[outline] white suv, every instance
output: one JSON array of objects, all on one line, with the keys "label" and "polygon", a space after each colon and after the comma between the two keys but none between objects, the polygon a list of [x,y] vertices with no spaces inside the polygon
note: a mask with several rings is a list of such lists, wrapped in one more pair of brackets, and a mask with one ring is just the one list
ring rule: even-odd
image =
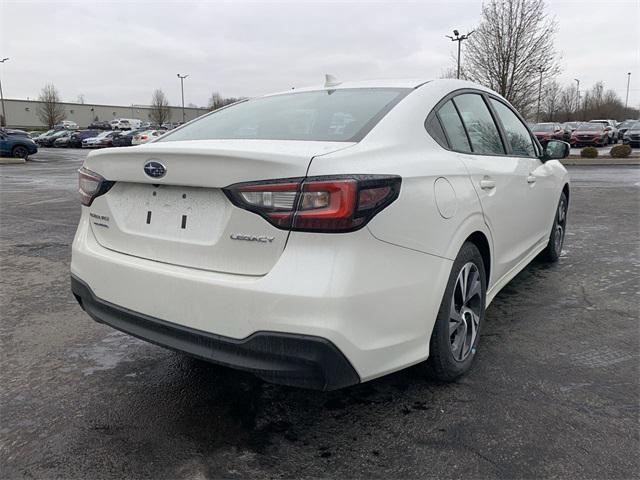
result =
[{"label": "white suv", "polygon": [[569,145],[552,139],[544,151],[515,110],[498,94],[472,83],[455,80],[397,81],[333,84],[243,101],[216,111],[142,146],[90,153],[78,175],[83,214],[73,244],[71,268],[73,294],[91,317],[127,333],[220,364],[248,371],[273,382],[320,389],[333,389],[359,383],[424,361],[425,373],[450,381],[468,370],[474,359],[487,306],[502,287],[540,253],[553,262],[560,256],[566,227],[569,192],[568,174],[558,159],[568,155]]}]

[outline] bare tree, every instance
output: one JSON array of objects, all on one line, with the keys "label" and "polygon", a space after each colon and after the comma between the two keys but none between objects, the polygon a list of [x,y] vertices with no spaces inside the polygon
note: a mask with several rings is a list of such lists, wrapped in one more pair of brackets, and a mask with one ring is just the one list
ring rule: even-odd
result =
[{"label": "bare tree", "polygon": [[630,109],[626,112],[622,101],[615,91],[611,90],[605,90],[603,82],[597,82],[594,86],[585,93],[582,109],[585,119],[623,119],[626,117],[632,118],[637,115],[637,110]]},{"label": "bare tree", "polygon": [[559,99],[560,117],[560,121],[566,121],[577,120],[576,103],[577,105],[577,89],[572,85],[570,85],[565,87],[561,90]]},{"label": "bare tree", "polygon": [[555,80],[549,82],[544,91],[542,102],[542,111],[544,112],[543,117],[544,121],[558,121],[558,116],[560,108],[561,85]]},{"label": "bare tree", "polygon": [[583,109],[586,111],[595,111],[599,109],[603,102],[604,89],[604,85],[602,81],[598,82],[590,89],[585,93],[583,103]]},{"label": "bare tree", "polygon": [[225,98],[221,96],[218,92],[213,92],[210,98],[209,97],[208,108],[212,111],[221,108],[225,106],[236,102],[243,99],[241,98],[231,97]]},{"label": "bare tree", "polygon": [[[612,90],[605,90],[603,82],[597,82],[593,87],[585,92],[579,106],[577,104],[577,87],[572,84],[559,89],[557,103],[553,100],[554,94],[553,89],[548,88],[543,102],[544,118],[553,121],[576,121],[594,119],[612,119],[637,118],[640,112],[636,109],[631,109],[626,113],[621,98]],[[551,82],[550,87],[558,84]]]},{"label": "bare tree", "polygon": [[208,104],[209,110],[215,110],[224,106],[223,102],[223,98],[221,96],[218,92],[213,92],[210,98],[209,99]]},{"label": "bare tree", "polygon": [[58,91],[53,84],[47,84],[42,89],[38,99],[40,103],[37,108],[37,114],[40,120],[50,128],[50,129],[65,119],[66,115],[64,107],[60,102]]},{"label": "bare tree", "polygon": [[79,94],[77,97],[77,103],[82,104],[86,103],[85,102],[85,95],[83,94]]},{"label": "bare tree", "polygon": [[545,83],[554,78],[560,72],[553,41],[557,23],[546,16],[544,0],[490,0],[482,6],[482,21],[466,44],[464,57],[465,77],[489,87],[501,94],[526,116],[538,100],[538,85],[541,74]]},{"label": "bare tree", "polygon": [[150,118],[152,122],[161,125],[169,120],[170,114],[169,103],[164,93],[161,89],[157,89],[153,92],[151,104]]},{"label": "bare tree", "polygon": [[[453,66],[450,66],[441,71],[439,78],[444,79],[453,79],[457,78],[457,68]],[[461,78],[464,78],[464,75],[461,67]]]}]

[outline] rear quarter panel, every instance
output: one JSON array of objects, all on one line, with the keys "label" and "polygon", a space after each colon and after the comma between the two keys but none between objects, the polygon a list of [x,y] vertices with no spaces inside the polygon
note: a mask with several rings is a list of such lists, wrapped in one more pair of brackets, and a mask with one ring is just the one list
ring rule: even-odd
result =
[{"label": "rear quarter panel", "polygon": [[[345,174],[394,174],[403,177],[399,198],[370,221],[367,228],[378,239],[392,244],[449,259],[455,258],[464,240],[475,231],[482,231],[489,238],[478,199],[465,166],[457,154],[443,149],[425,130],[424,121],[435,104],[450,91],[450,84],[440,86],[435,82],[414,90],[385,116],[381,122],[359,143],[352,148],[312,159],[308,175]],[[445,178],[453,189],[453,199],[436,192],[435,183],[440,178]],[[444,206],[447,211],[446,219],[441,213]],[[462,88],[467,82],[460,82]]]}]

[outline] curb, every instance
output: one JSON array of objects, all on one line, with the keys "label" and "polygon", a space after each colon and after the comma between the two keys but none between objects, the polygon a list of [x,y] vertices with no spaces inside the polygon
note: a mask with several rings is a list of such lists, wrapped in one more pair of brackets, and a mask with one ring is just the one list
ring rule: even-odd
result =
[{"label": "curb", "polygon": [[585,165],[594,166],[608,166],[631,165],[640,165],[640,157],[616,158],[609,157],[607,158],[584,158],[576,156],[571,156],[561,160],[562,165],[587,166]]},{"label": "curb", "polygon": [[0,157],[0,165],[7,164],[23,164],[27,161],[23,158],[4,157]]}]

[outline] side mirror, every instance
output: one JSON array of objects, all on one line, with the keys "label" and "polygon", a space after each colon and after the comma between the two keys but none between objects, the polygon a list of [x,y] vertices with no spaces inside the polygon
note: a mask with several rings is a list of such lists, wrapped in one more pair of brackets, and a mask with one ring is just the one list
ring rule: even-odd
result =
[{"label": "side mirror", "polygon": [[606,126],[605,129],[605,131],[611,131],[612,129],[612,127],[610,126]]},{"label": "side mirror", "polygon": [[560,159],[566,158],[570,152],[570,144],[566,142],[559,140],[549,140],[546,145],[544,149],[543,155],[541,160],[545,162],[549,160]]}]

